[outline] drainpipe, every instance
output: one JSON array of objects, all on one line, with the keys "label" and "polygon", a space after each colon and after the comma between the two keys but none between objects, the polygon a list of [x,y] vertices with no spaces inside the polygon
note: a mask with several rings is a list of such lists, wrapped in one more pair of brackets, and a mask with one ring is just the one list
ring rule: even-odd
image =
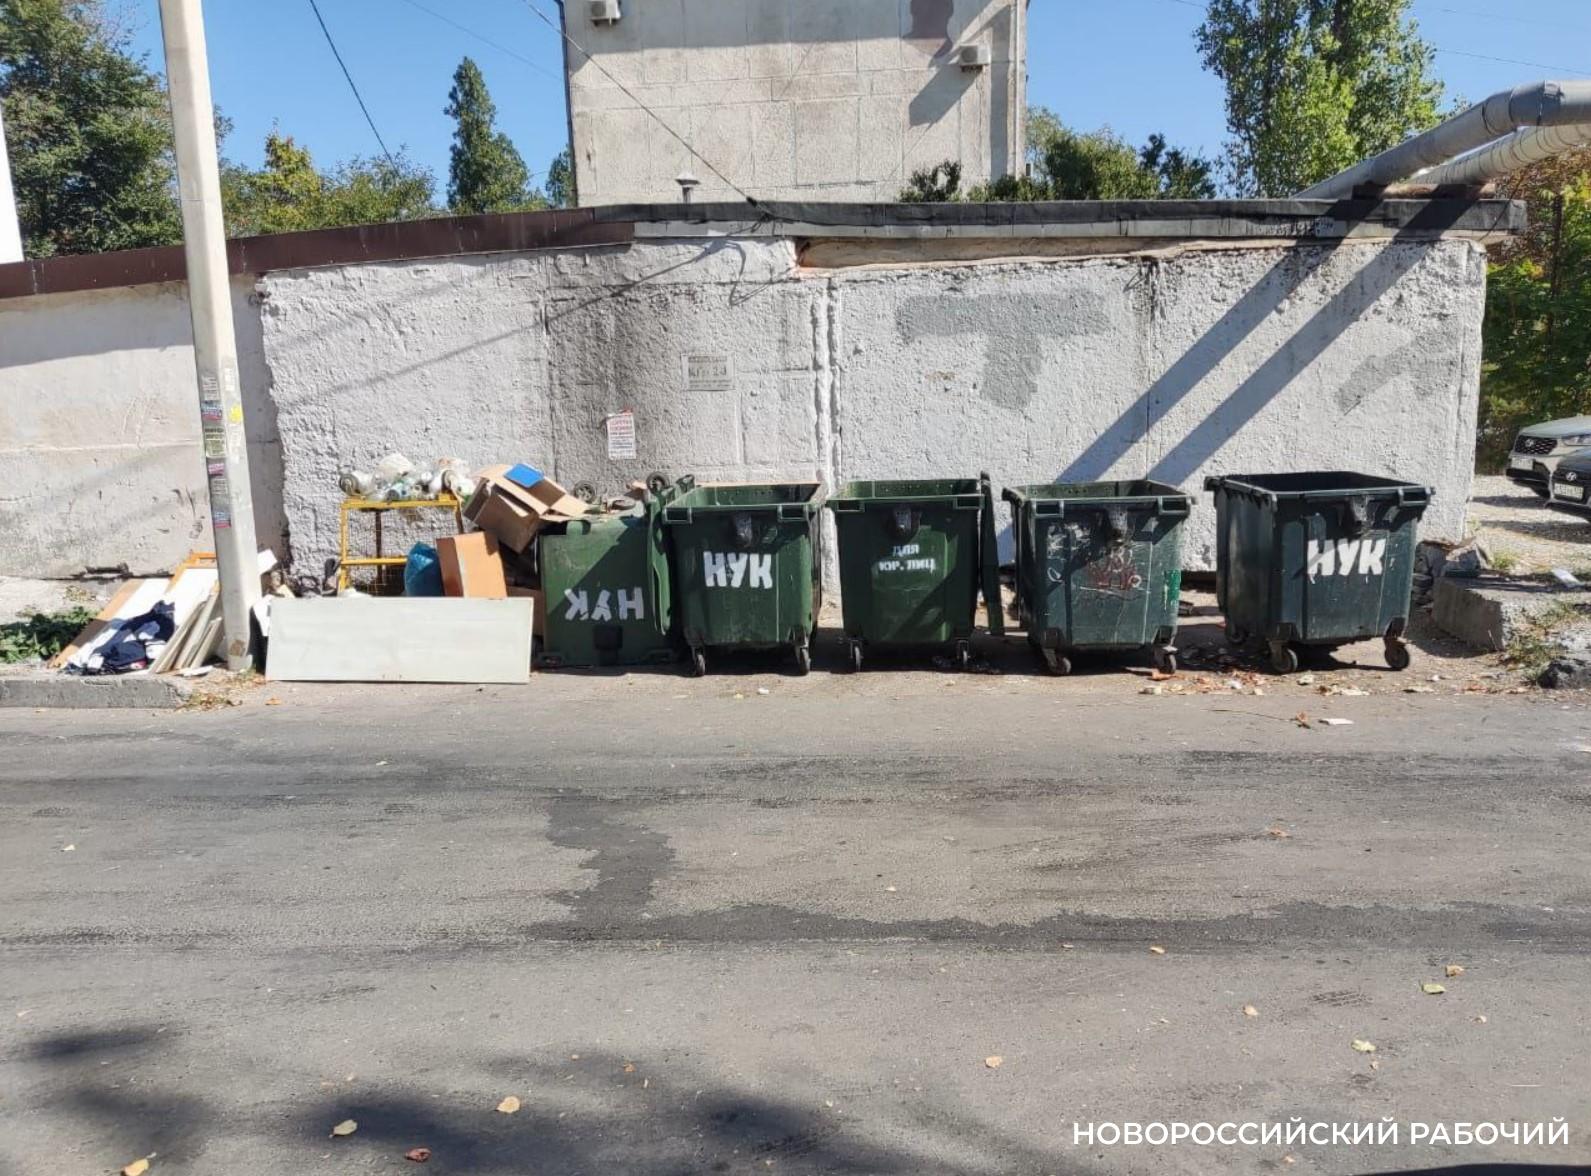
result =
[{"label": "drainpipe", "polygon": [[[1297,199],[1348,199],[1359,186],[1384,187],[1412,177],[1421,183],[1478,183],[1538,160],[1591,138],[1591,80],[1541,81],[1495,94],[1431,129],[1296,194]],[[1531,133],[1548,130],[1558,132],[1552,135]]]},{"label": "drainpipe", "polygon": [[0,264],[22,261],[23,257],[21,238],[8,160],[4,129],[3,111],[0,111]]}]

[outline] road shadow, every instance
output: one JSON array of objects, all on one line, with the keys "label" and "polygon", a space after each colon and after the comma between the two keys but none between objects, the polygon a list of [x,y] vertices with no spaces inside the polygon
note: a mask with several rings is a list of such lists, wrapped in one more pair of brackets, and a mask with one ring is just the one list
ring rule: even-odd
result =
[{"label": "road shadow", "polygon": [[[966,1176],[1018,1172],[1068,1174],[1078,1169],[970,1117],[965,1110],[924,1100],[899,1104],[904,1123],[863,1120],[819,1097],[786,1097],[741,1086],[676,1059],[549,1048],[559,1062],[504,1055],[486,1062],[501,1091],[521,1099],[521,1110],[509,1115],[494,1110],[498,1096],[405,1092],[348,1099],[326,1096],[296,1114],[287,1129],[295,1145],[335,1151],[352,1164],[379,1164],[383,1158],[398,1160],[412,1147],[430,1148],[427,1172],[605,1174],[652,1176],[756,1170],[823,1173],[941,1173]],[[822,1090],[822,1075],[798,1074],[789,1079],[793,1089]],[[329,1141],[330,1126],[348,1118],[358,1123],[356,1135]],[[879,1135],[898,1137],[910,1143],[882,1142]]]}]

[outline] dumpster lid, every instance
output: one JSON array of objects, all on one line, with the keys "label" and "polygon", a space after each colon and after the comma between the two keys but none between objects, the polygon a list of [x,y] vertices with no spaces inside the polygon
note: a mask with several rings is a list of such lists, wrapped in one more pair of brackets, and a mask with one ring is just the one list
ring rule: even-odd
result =
[{"label": "dumpster lid", "polygon": [[1304,471],[1298,472],[1209,476],[1204,483],[1207,490],[1221,489],[1275,499],[1390,496],[1406,500],[1427,500],[1434,496],[1434,490],[1430,487],[1397,479],[1348,471]]}]

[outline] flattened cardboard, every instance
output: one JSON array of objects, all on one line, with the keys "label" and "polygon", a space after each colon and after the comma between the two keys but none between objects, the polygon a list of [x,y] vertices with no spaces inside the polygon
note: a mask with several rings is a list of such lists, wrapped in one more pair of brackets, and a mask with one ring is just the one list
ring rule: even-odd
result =
[{"label": "flattened cardboard", "polygon": [[506,599],[508,594],[504,566],[497,538],[489,532],[482,531],[463,535],[439,537],[435,542],[445,595],[452,597],[464,597],[484,599]]},{"label": "flattened cardboard", "polygon": [[517,484],[506,475],[518,467],[495,465],[479,472],[477,490],[465,510],[465,515],[480,530],[492,533],[505,546],[517,553],[526,551],[540,528],[546,523],[581,517],[586,511],[586,505],[549,479],[544,478],[528,487]]}]

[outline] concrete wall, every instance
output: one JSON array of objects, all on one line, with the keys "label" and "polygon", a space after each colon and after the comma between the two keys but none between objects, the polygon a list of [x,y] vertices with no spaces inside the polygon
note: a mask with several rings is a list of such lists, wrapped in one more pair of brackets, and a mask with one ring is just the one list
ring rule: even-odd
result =
[{"label": "concrete wall", "polygon": [[[701,179],[700,199],[740,199],[731,184],[764,199],[892,200],[913,170],[957,159],[969,184],[1022,169],[1026,0],[710,0],[625,0],[623,20],[613,25],[593,25],[583,2],[568,5],[569,36],[589,55],[570,48],[567,60],[579,193],[583,204],[673,201],[680,195],[674,178],[688,170]],[[975,43],[989,47],[993,64],[979,72],[957,65],[956,50]],[[722,179],[663,130],[648,108],[720,172]]]},{"label": "concrete wall", "polygon": [[[0,575],[68,576],[88,566],[128,565],[135,572],[168,569],[193,549],[212,549],[185,286],[162,284],[0,301],[0,561]],[[280,445],[251,279],[237,279],[232,290],[251,459],[252,486],[260,543],[282,550],[285,544]]]},{"label": "concrete wall", "polygon": [[[300,271],[265,277],[264,347],[272,371],[287,480],[285,503],[297,559],[318,562],[336,548],[336,469],[400,448],[415,458],[455,455],[474,463],[526,459],[568,484],[587,479],[607,491],[654,471],[722,479],[887,477],[989,472],[1002,484],[1148,476],[1200,492],[1205,473],[1346,467],[1426,481],[1440,490],[1424,532],[1459,538],[1471,477],[1485,255],[1469,242],[1248,248],[1084,260],[830,271],[799,270],[790,241],[720,239],[534,255]],[[638,460],[609,462],[602,421],[625,407],[637,412]],[[1188,566],[1211,567],[1213,512],[1206,504],[1189,523]],[[728,368],[727,388],[702,375],[715,363]]]},{"label": "concrete wall", "polygon": [[[337,549],[337,471],[399,449],[416,459],[455,456],[475,465],[519,459],[611,492],[654,471],[722,479],[891,477],[991,472],[999,484],[1148,476],[1201,492],[1186,546],[1188,567],[1210,567],[1213,514],[1200,488],[1205,473],[1346,467],[1419,479],[1439,489],[1423,528],[1429,537],[1460,538],[1471,475],[1485,269],[1482,250],[1471,242],[1270,244],[1062,259],[904,266],[899,239],[878,246],[889,265],[801,269],[792,238],[719,238],[283,271],[234,285],[261,542],[289,536],[296,569],[316,572]],[[65,575],[91,564],[165,568],[208,541],[186,310],[180,287],[166,285],[0,300],[0,574]],[[638,459],[609,461],[603,419],[627,407],[637,413]],[[855,238],[843,254],[865,261],[873,244]]]}]

